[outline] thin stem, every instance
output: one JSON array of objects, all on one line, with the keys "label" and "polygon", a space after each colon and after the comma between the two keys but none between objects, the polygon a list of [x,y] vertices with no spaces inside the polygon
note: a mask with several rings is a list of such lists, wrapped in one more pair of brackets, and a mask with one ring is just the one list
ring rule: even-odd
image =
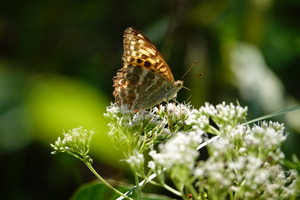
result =
[{"label": "thin stem", "polygon": [[192,185],[189,185],[189,188],[193,196],[193,199],[199,199],[199,194],[198,193]]},{"label": "thin stem", "polygon": [[198,146],[196,150],[199,150],[204,147],[208,144],[214,141],[219,138],[220,138],[220,135],[216,135],[218,136],[215,136],[207,141],[205,142],[204,142]]},{"label": "thin stem", "polygon": [[[82,161],[82,162],[85,162],[85,160],[81,156],[78,156],[78,155],[70,151],[65,152],[67,153]],[[87,161],[86,161],[87,162]]]},{"label": "thin stem", "polygon": [[146,177],[144,177],[146,181],[144,181],[142,186],[140,187],[143,188],[144,188],[145,184],[146,186],[147,181],[150,181],[151,182],[151,180],[149,180],[149,178],[152,172],[152,169],[150,169]]},{"label": "thin stem", "polygon": [[220,130],[218,130],[212,126],[211,125],[208,132],[212,134],[218,135],[222,134],[218,131]]},{"label": "thin stem", "polygon": [[133,200],[133,199],[127,196],[119,191],[113,187],[102,178],[95,170],[92,166],[91,164],[86,161],[84,161],[84,162],[94,175],[109,188],[118,194],[122,196],[127,199],[132,200]]},{"label": "thin stem", "polygon": [[138,200],[142,199],[141,198],[141,189],[139,183],[138,177],[136,172],[134,171],[133,171],[135,179],[136,185],[137,199]]},{"label": "thin stem", "polygon": [[186,198],[184,194],[185,194],[183,190],[183,187],[181,187],[180,188],[179,183],[176,183],[173,179],[173,181],[175,185],[175,186],[180,193],[181,193],[181,197],[185,200]]},{"label": "thin stem", "polygon": [[181,196],[182,194],[182,193],[171,187],[166,184],[159,183],[151,180],[148,182],[154,185],[163,187],[167,190],[173,193],[178,196]]},{"label": "thin stem", "polygon": [[163,184],[162,186],[169,191],[173,193],[178,196],[182,196],[182,193],[171,187],[166,184]]},{"label": "thin stem", "polygon": [[229,195],[230,195],[230,199],[233,200],[234,199],[233,192],[230,192]]}]

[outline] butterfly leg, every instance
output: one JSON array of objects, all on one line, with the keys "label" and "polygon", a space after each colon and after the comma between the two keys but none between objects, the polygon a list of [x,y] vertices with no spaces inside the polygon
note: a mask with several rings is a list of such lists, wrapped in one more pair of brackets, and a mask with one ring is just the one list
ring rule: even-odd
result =
[{"label": "butterfly leg", "polygon": [[160,113],[161,105],[159,102],[159,109],[157,115],[161,114]]},{"label": "butterfly leg", "polygon": [[188,102],[191,97],[192,97],[193,93],[193,91],[192,90],[188,88],[183,86],[183,88],[191,92],[191,94],[188,98],[186,102]]},{"label": "butterfly leg", "polygon": [[172,125],[168,115],[168,111],[167,106],[168,108],[168,102],[167,102],[165,111],[166,115],[169,125],[170,130],[172,133]]}]

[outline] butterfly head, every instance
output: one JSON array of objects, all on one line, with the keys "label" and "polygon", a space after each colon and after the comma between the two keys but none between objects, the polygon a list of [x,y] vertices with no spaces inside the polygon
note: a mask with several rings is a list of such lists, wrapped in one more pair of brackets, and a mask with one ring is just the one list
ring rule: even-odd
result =
[{"label": "butterfly head", "polygon": [[166,102],[170,100],[175,98],[178,92],[183,86],[183,81],[179,80],[177,81],[175,81],[174,84],[167,94],[165,96],[164,101],[166,101]]}]

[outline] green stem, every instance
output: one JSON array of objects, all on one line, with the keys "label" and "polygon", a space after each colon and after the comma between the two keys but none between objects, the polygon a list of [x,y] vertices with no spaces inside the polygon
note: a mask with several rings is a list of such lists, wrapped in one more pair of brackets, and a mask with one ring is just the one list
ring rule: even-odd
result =
[{"label": "green stem", "polygon": [[136,185],[137,199],[138,200],[142,199],[141,198],[141,189],[139,185],[139,182],[137,174],[135,171],[133,171],[135,179]]},{"label": "green stem", "polygon": [[91,164],[86,161],[84,161],[84,162],[94,175],[105,185],[112,190],[121,196],[122,196],[127,199],[132,200],[133,200],[133,199],[127,196],[119,191],[113,187],[102,178],[94,169],[91,165]]},{"label": "green stem", "polygon": [[218,130],[212,126],[211,125],[208,132],[215,135],[219,135],[222,134],[218,131],[220,130]]},{"label": "green stem", "polygon": [[233,193],[231,192],[228,194],[230,195],[230,199],[233,200],[234,198]]},{"label": "green stem", "polygon": [[148,179],[152,173],[152,169],[150,169],[145,180],[146,180],[148,181],[145,181],[142,187],[144,187],[144,185],[148,182],[149,182],[154,185],[159,186],[165,187],[164,188],[178,196],[180,196],[183,194],[181,193],[175,189],[169,186],[163,182],[162,181],[159,183],[156,182],[152,180],[149,180]]},{"label": "green stem", "polygon": [[163,186],[164,188],[178,196],[182,196],[182,193],[169,186],[165,184],[163,184]]},{"label": "green stem", "polygon": [[199,199],[199,194],[198,193],[192,185],[189,185],[189,189],[191,192],[193,196],[193,199]]},{"label": "green stem", "polygon": [[164,183],[159,183],[151,180],[147,182],[152,183],[150,184],[154,185],[158,186],[163,187],[167,190],[173,193],[178,196],[181,196],[182,194],[182,193],[171,187]]}]

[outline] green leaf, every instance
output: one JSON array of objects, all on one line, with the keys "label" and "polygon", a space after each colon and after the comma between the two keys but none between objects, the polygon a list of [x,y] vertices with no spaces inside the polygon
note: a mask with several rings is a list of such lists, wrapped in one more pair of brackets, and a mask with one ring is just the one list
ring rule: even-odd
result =
[{"label": "green leaf", "polygon": [[[103,184],[97,181],[93,182],[91,182],[80,186],[75,192],[71,198],[71,200],[97,200],[101,199],[114,200],[118,198],[120,196],[119,195],[115,193]],[[115,188],[122,192],[126,192],[130,187],[129,185],[128,188],[122,187],[117,187]],[[130,198],[135,198],[135,195],[132,195],[134,196]]]},{"label": "green leaf", "polygon": [[[115,193],[103,184],[97,181],[95,181],[82,185],[78,188],[70,199],[73,200],[97,200],[101,199],[109,200],[113,200],[118,199],[119,195]],[[142,194],[142,200],[171,200],[172,198],[163,195],[151,194]],[[116,186],[116,188],[120,191],[124,193],[130,189],[128,188],[132,188],[132,185],[128,185],[120,184],[120,186]],[[136,199],[136,193],[133,193],[130,197],[134,199]]]},{"label": "green leaf", "polygon": [[141,199],[144,200],[171,200],[174,199],[163,195],[151,194],[146,194],[148,195],[143,195]]},{"label": "green leaf", "polygon": [[291,108],[276,112],[260,117],[249,121],[241,125],[243,125],[253,123],[259,121],[264,120],[268,118],[275,117],[273,116],[278,116],[284,114],[294,111],[300,110],[300,106],[296,106],[296,107]]}]

